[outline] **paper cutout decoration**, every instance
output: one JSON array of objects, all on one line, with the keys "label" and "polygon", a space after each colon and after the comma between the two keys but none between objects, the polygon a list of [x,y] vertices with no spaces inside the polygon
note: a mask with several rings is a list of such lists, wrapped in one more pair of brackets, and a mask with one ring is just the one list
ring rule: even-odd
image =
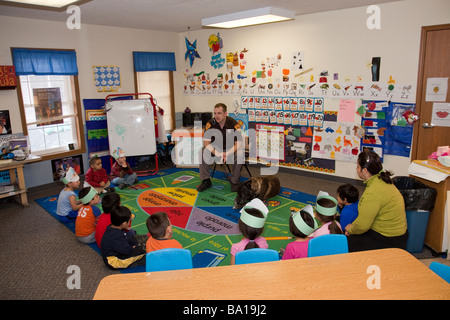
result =
[{"label": "paper cutout decoration", "polygon": [[216,69],[222,68],[225,63],[225,59],[221,57],[221,51],[223,47],[223,43],[222,38],[221,38],[219,33],[211,35],[208,39],[208,44],[211,54],[212,52],[211,62],[210,64]]},{"label": "paper cutout decoration", "polygon": [[94,84],[97,88],[97,92],[117,92],[121,86],[120,75],[120,68],[114,65],[108,66],[97,65],[92,67]]},{"label": "paper cutout decoration", "polygon": [[185,59],[186,61],[189,56],[190,63],[190,67],[192,67],[194,62],[195,58],[201,58],[199,55],[199,54],[196,49],[197,45],[197,40],[195,40],[192,44],[185,36],[185,40],[187,49],[185,55]]}]

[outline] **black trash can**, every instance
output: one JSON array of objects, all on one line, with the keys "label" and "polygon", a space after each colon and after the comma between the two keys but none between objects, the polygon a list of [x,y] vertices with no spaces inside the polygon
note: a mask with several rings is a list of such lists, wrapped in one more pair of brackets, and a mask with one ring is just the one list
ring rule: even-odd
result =
[{"label": "black trash can", "polygon": [[394,184],[398,189],[404,198],[405,204],[407,224],[409,235],[406,248],[408,252],[413,253],[422,252],[430,212],[434,207],[437,194],[436,189],[428,186],[413,178],[404,176],[393,177]]}]

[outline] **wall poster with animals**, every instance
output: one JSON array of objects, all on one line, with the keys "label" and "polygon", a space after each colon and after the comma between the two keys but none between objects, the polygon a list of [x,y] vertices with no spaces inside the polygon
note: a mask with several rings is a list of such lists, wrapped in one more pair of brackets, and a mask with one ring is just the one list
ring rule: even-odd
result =
[{"label": "wall poster with animals", "polygon": [[[334,173],[335,169],[335,160],[329,155],[332,150],[328,150],[328,158],[322,150],[327,149],[321,136],[315,137],[316,132],[325,132],[325,123],[336,121],[336,113],[326,112],[324,106],[324,99],[320,97],[277,97],[243,96],[241,100],[241,108],[246,109],[249,116],[249,128],[255,130],[256,150],[251,153],[251,160],[259,159],[260,162],[265,163],[271,162],[283,166],[294,167],[323,172]],[[314,155],[314,147],[318,152]]]}]

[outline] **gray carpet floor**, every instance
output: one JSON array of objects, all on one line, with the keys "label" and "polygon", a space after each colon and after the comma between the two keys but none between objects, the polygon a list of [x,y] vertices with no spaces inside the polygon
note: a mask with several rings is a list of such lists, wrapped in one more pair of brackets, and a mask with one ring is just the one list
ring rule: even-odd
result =
[{"label": "gray carpet floor", "polygon": [[[110,270],[104,265],[100,255],[89,247],[77,241],[73,233],[39,206],[34,200],[47,196],[58,194],[62,188],[62,184],[57,183],[40,187],[29,189],[28,195],[30,206],[24,209],[14,198],[0,199],[0,241],[1,245],[0,256],[0,299],[33,300],[37,299],[54,300],[81,300],[92,299],[99,283],[104,277],[119,272]],[[283,187],[315,195],[321,190],[326,191],[335,196],[338,186],[346,181],[329,176],[317,175],[290,170],[277,172]],[[68,268],[73,265],[77,266],[81,269],[80,289],[68,289],[67,282],[72,273],[68,273]],[[249,166],[253,176],[259,175],[259,168]],[[362,193],[364,188],[362,182],[355,183]],[[242,169],[242,176],[248,177],[247,172]]]}]

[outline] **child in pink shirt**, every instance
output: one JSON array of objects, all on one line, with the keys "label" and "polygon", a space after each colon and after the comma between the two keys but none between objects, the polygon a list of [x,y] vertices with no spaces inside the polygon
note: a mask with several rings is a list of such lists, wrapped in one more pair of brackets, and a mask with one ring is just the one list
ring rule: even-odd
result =
[{"label": "child in pink shirt", "polygon": [[289,243],[283,253],[282,260],[294,259],[307,257],[308,251],[309,237],[314,231],[318,226],[316,221],[314,217],[314,211],[311,205],[308,205],[299,211],[295,212],[291,215],[289,219],[289,225],[290,231],[295,237],[295,241]]},{"label": "child in pink shirt", "polygon": [[231,250],[231,257],[230,264],[235,264],[235,257],[236,253],[245,250],[255,248],[262,248],[267,249],[268,245],[264,237],[260,237],[264,229],[264,224],[269,210],[267,208],[261,200],[256,198],[244,206],[240,211],[241,215],[238,225],[241,232],[244,237],[240,242],[232,245]]},{"label": "child in pink shirt", "polygon": [[336,220],[337,208],[338,202],[334,197],[327,195],[322,195],[317,197],[316,204],[316,217],[322,222],[322,226],[313,233],[312,237],[317,237],[321,235],[328,234],[343,234],[340,224]]}]

